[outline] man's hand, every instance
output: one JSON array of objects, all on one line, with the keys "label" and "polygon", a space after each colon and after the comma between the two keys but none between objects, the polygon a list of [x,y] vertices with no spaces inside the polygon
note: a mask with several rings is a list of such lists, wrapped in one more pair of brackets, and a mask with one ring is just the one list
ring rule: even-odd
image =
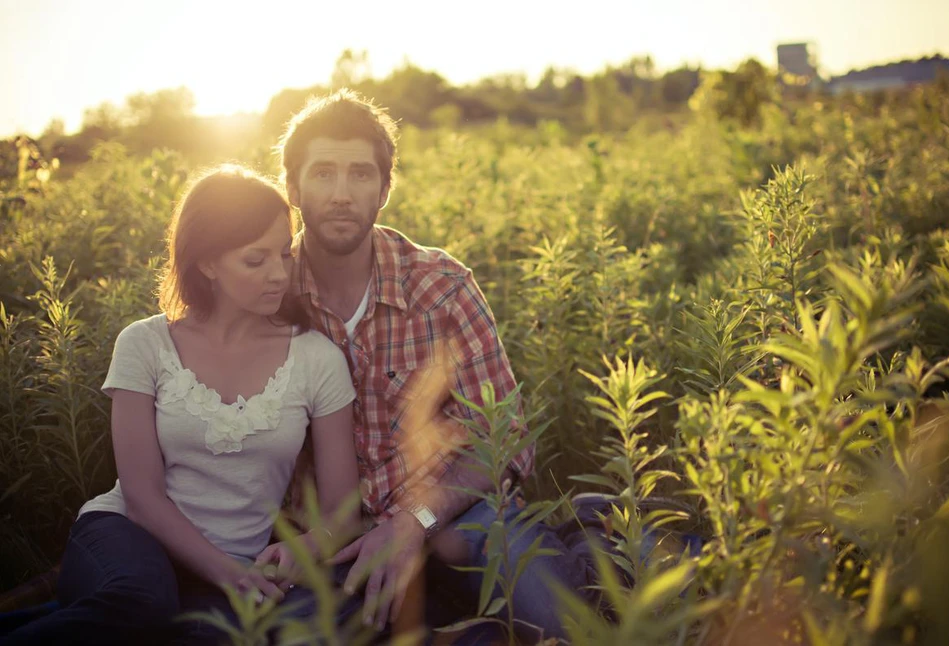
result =
[{"label": "man's hand", "polygon": [[333,565],[356,559],[344,583],[344,591],[350,595],[355,593],[357,582],[361,580],[369,567],[374,567],[366,584],[364,607],[364,623],[382,631],[387,621],[394,621],[401,609],[407,587],[422,566],[425,531],[419,522],[408,512],[400,512],[338,552],[330,561]]}]

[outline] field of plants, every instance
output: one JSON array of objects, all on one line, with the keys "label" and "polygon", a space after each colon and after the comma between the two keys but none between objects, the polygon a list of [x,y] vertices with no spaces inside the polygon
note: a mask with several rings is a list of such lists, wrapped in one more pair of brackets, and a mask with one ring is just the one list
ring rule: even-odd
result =
[{"label": "field of plants", "polygon": [[[573,642],[597,644],[949,644],[949,411],[942,382],[949,350],[949,88],[944,83],[888,96],[811,99],[764,105],[756,122],[744,126],[715,110],[713,89],[701,87],[681,120],[644,119],[626,132],[578,136],[552,121],[521,129],[505,121],[471,130],[404,128],[399,184],[380,220],[421,243],[443,247],[472,268],[493,308],[533,423],[547,425],[539,440],[537,474],[526,486],[529,501],[557,501],[565,491],[608,490],[620,495],[613,516],[604,520],[617,544],[601,564],[606,612],[565,600]],[[8,589],[56,564],[77,507],[114,483],[106,397],[99,392],[117,332],[129,322],[156,311],[154,276],[162,261],[164,228],[192,163],[177,153],[159,150],[143,157],[106,142],[82,165],[68,170],[35,158],[0,186],[0,589]],[[242,161],[274,174],[277,166],[265,141],[246,149]],[[644,523],[669,531],[665,546],[642,561]],[[684,533],[703,537],[701,553],[683,557],[674,540]],[[617,568],[637,579],[631,590],[618,583]]]}]

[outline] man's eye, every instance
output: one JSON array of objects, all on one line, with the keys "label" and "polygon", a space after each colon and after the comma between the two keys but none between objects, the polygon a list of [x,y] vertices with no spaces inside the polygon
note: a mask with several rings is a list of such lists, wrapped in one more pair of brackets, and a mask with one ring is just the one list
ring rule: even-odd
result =
[{"label": "man's eye", "polygon": [[259,267],[263,264],[263,260],[246,260],[245,263],[248,267],[254,268]]}]

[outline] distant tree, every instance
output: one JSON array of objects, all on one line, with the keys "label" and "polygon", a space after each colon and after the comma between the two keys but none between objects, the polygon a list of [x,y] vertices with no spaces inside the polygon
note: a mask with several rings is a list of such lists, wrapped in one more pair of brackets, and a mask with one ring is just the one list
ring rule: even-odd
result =
[{"label": "distant tree", "polygon": [[432,123],[438,127],[448,129],[457,129],[461,122],[462,116],[462,110],[456,103],[446,103],[433,110],[429,116]]},{"label": "distant tree", "polygon": [[261,119],[261,125],[264,135],[275,139],[284,129],[289,119],[305,105],[308,97],[321,95],[326,93],[328,89],[320,86],[315,86],[307,89],[290,89],[282,90],[271,99]]},{"label": "distant tree", "polygon": [[63,119],[59,118],[52,118],[40,136],[40,140],[45,139],[57,140],[65,136],[65,123]]},{"label": "distant tree", "polygon": [[660,91],[663,101],[668,105],[674,106],[685,104],[699,86],[700,80],[700,70],[683,67],[668,72],[660,79]]},{"label": "distant tree", "polygon": [[350,49],[345,49],[336,60],[330,82],[331,89],[349,88],[353,89],[358,87],[372,78],[367,50],[355,52]]},{"label": "distant tree", "polygon": [[126,110],[132,125],[157,124],[163,123],[178,122],[192,117],[195,104],[194,95],[186,86],[172,89],[163,89],[153,93],[137,93],[130,96],[126,99]]},{"label": "distant tree", "polygon": [[583,112],[586,125],[589,129],[596,131],[607,131],[626,126],[632,120],[633,104],[630,98],[621,92],[616,76],[611,69],[590,78],[585,87],[585,100]]},{"label": "distant tree", "polygon": [[461,120],[467,123],[473,123],[485,121],[495,121],[499,115],[497,108],[489,103],[480,95],[476,89],[469,87],[456,90],[453,94],[452,103],[460,109],[461,116]]},{"label": "distant tree", "polygon": [[371,98],[388,107],[394,117],[416,125],[424,126],[431,124],[430,115],[434,110],[448,101],[451,96],[451,89],[446,80],[437,73],[424,70],[406,60],[401,66],[394,69],[388,77],[375,82]]},{"label": "distant tree", "polygon": [[547,67],[543,74],[534,88],[530,90],[530,97],[532,101],[551,104],[559,102],[561,98],[563,88],[566,84],[567,79],[565,74],[553,67]]},{"label": "distant tree", "polygon": [[169,148],[188,153],[200,144],[197,121],[193,113],[195,101],[192,91],[185,87],[165,89],[152,93],[139,93],[129,96],[126,101],[126,111],[130,124],[126,138],[130,149],[140,152],[149,152],[155,148]]},{"label": "distant tree", "polygon": [[711,111],[720,119],[736,121],[745,127],[758,123],[762,106],[777,101],[778,95],[775,75],[753,58],[742,62],[734,72],[716,72],[704,76],[700,88],[690,100],[690,106],[698,112]]},{"label": "distant tree", "polygon": [[107,140],[116,138],[122,131],[127,124],[128,119],[122,109],[110,102],[105,102],[84,111],[80,133],[86,133],[88,138],[93,139]]},{"label": "distant tree", "polygon": [[523,125],[534,125],[537,120],[537,112],[532,104],[526,76],[522,73],[502,73],[481,79],[472,88],[473,92],[485,102],[492,106],[493,110],[500,116],[504,116],[512,123]]}]

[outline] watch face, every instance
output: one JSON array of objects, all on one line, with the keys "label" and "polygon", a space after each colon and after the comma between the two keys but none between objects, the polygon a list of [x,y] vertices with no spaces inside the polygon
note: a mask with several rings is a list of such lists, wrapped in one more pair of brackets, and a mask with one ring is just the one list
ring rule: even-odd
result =
[{"label": "watch face", "polygon": [[415,510],[414,514],[426,529],[433,527],[436,523],[436,519],[433,513],[428,508],[423,506]]}]

